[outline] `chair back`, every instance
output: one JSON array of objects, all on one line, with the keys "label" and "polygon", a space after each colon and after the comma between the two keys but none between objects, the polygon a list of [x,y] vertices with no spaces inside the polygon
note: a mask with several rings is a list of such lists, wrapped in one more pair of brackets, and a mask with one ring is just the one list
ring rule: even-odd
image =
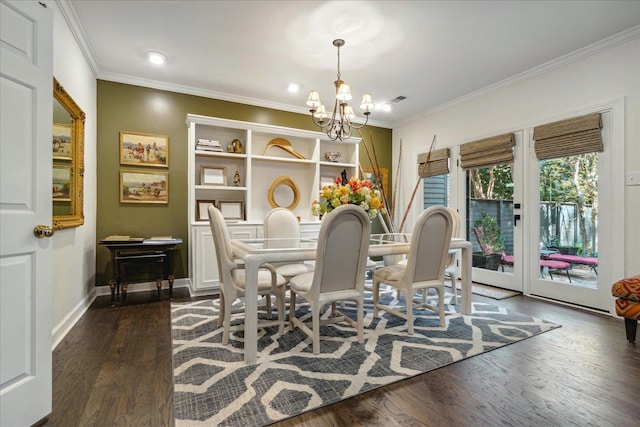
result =
[{"label": "chair back", "polygon": [[266,241],[266,247],[270,248],[293,247],[298,247],[300,243],[300,226],[296,217],[292,211],[283,207],[277,207],[268,212],[264,220],[264,237],[270,239],[281,239],[283,240]]},{"label": "chair back", "polygon": [[208,208],[209,221],[215,248],[216,256],[220,278],[223,284],[229,284],[233,283],[233,279],[232,272],[236,266],[233,257],[230,239],[224,217],[218,209],[211,205]]},{"label": "chair back", "polygon": [[405,278],[409,282],[436,281],[443,281],[446,262],[449,256],[448,252],[453,228],[454,221],[450,212],[443,206],[432,206],[422,212],[413,228],[410,251],[408,255]]},{"label": "chair back", "polygon": [[371,228],[371,221],[365,211],[354,205],[342,205],[328,214],[323,219],[319,234],[312,290],[316,297],[321,293],[349,290],[364,292],[364,283]]}]

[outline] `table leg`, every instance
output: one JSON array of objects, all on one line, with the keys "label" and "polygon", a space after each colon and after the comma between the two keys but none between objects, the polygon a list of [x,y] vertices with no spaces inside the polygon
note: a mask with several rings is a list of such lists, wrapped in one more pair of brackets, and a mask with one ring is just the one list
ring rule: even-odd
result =
[{"label": "table leg", "polygon": [[164,265],[164,258],[162,258],[157,262],[158,268],[158,279],[156,280],[157,292],[157,296],[158,302],[161,298],[161,290],[163,281]]},{"label": "table leg", "polygon": [[168,276],[169,288],[169,298],[172,299],[173,295],[173,285],[175,278],[173,274],[172,274]]},{"label": "table leg", "polygon": [[257,317],[258,313],[257,301],[258,293],[257,295],[258,272],[261,262],[258,258],[250,255],[244,258],[245,264],[246,283],[245,288],[245,327],[244,334],[245,338],[244,347],[244,360],[246,364],[253,364],[257,362],[257,327],[258,321]]},{"label": "table leg", "polygon": [[462,266],[461,270],[462,275],[461,280],[461,314],[471,314],[471,298],[472,294],[471,290],[472,286],[472,253],[471,244],[467,242],[462,248]]},{"label": "table leg", "polygon": [[126,305],[126,300],[128,285],[126,272],[127,262],[120,261],[120,271],[119,286],[121,289],[121,293],[122,305]]},{"label": "table leg", "polygon": [[115,297],[116,283],[115,279],[111,279],[109,283],[109,284],[111,291],[111,307],[114,307],[115,305]]}]

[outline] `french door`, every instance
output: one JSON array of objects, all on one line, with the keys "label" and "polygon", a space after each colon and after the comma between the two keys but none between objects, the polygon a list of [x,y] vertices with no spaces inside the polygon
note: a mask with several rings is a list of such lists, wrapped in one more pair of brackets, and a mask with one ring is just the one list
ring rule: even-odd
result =
[{"label": "french door", "polygon": [[466,227],[467,239],[473,244],[473,281],[516,291],[523,291],[523,269],[522,243],[523,239],[522,204],[523,185],[522,162],[522,151],[523,131],[515,131],[514,163],[477,169],[464,172],[465,177],[462,181],[466,198]]},{"label": "french door", "polygon": [[[611,310],[610,286],[624,268],[624,214],[623,140],[621,136],[623,125],[622,102],[607,106],[597,107],[595,111],[601,113],[604,152],[539,161],[532,149],[528,156],[528,204],[531,208],[529,216],[526,251],[526,255],[530,265],[537,261],[542,263],[540,269],[529,268],[526,293],[607,312]],[[529,131],[528,136],[529,146],[533,147],[533,132]]]}]

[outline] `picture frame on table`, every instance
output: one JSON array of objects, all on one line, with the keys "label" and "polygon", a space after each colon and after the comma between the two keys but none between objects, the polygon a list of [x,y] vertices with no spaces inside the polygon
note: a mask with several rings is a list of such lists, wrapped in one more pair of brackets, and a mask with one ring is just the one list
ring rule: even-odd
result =
[{"label": "picture frame on table", "polygon": [[71,190],[72,166],[68,164],[54,164],[53,165],[53,202],[71,202]]},{"label": "picture frame on table", "polygon": [[145,171],[120,169],[120,203],[162,204],[168,204],[169,200],[169,196],[168,171]]},{"label": "picture frame on table", "polygon": [[245,219],[243,201],[218,201],[218,208],[222,214],[225,220],[229,220],[236,221]]},{"label": "picture frame on table", "polygon": [[73,156],[72,125],[63,123],[53,123],[52,142],[52,149],[53,159],[58,160],[72,160]]},{"label": "picture frame on table", "polygon": [[200,169],[200,185],[206,185],[227,186],[227,181],[226,166],[206,166],[202,165]]},{"label": "picture frame on table", "polygon": [[120,153],[120,165],[126,165],[152,167],[161,167],[165,168],[169,166],[169,137],[165,135],[160,135],[126,131],[120,131],[119,147]]},{"label": "picture frame on table", "polygon": [[212,206],[216,207],[216,200],[196,200],[196,221],[208,221],[208,206]]}]

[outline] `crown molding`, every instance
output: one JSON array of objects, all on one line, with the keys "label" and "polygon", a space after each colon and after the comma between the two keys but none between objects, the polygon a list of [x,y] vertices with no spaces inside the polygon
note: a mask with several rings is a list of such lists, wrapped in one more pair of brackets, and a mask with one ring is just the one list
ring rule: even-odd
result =
[{"label": "crown molding", "polygon": [[640,25],[638,25],[565,55],[535,67],[531,69],[460,97],[397,122],[391,123],[394,128],[411,122],[418,119],[430,116],[471,100],[536,77],[607,50],[636,38],[640,37]]},{"label": "crown molding", "polygon": [[69,0],[55,0],[55,3],[66,22],[73,36],[77,42],[83,55],[96,78],[100,75],[100,67],[96,59],[96,57],[89,43],[73,7]]}]

